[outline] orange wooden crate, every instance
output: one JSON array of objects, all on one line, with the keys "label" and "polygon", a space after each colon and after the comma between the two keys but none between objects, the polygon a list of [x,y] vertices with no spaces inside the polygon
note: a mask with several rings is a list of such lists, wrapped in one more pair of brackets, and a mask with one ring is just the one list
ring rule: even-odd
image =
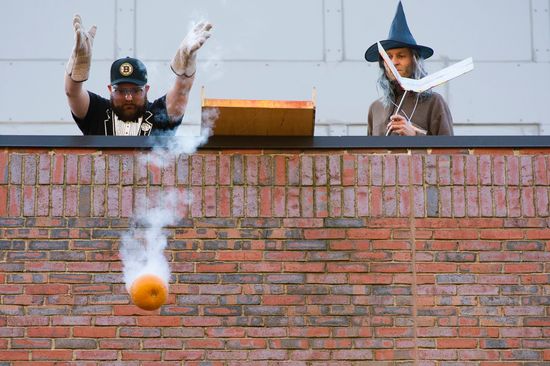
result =
[{"label": "orange wooden crate", "polygon": [[250,100],[234,99],[210,99],[202,98],[203,126],[205,122],[204,117],[210,111],[217,110],[218,115],[213,128],[213,135],[218,136],[313,136],[315,119],[315,101],[309,101]]}]

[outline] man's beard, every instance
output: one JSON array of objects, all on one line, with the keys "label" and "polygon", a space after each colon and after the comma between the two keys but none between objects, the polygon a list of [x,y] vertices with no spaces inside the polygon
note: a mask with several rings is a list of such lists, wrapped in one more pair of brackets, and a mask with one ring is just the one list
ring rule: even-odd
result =
[{"label": "man's beard", "polygon": [[132,102],[130,103],[126,102],[120,103],[117,106],[111,96],[111,107],[116,116],[121,120],[127,122],[136,121],[145,114],[146,109],[146,105],[149,104],[146,97],[142,105],[138,105]]}]

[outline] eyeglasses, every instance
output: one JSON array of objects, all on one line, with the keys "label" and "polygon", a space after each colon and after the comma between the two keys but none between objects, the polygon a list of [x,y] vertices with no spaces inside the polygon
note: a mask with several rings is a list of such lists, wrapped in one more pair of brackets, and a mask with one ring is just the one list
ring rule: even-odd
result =
[{"label": "eyeglasses", "polygon": [[117,97],[124,97],[128,95],[132,96],[133,97],[142,97],[145,91],[145,86],[140,87],[126,88],[119,88],[115,86],[113,86],[113,94]]}]

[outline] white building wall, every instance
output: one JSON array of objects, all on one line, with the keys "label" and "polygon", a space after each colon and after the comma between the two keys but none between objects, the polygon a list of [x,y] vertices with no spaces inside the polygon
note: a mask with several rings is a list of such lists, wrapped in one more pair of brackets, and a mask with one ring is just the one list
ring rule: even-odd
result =
[{"label": "white building wall", "polygon": [[[0,134],[80,134],[71,117],[65,98],[63,86],[64,66],[73,46],[72,15],[80,12],[86,27],[97,25],[93,64],[87,88],[106,96],[110,63],[118,57],[134,56],[143,60],[148,67],[151,87],[149,98],[153,99],[165,93],[174,79],[168,64],[193,21],[206,18],[214,24],[213,35],[199,54],[199,68],[181,132],[191,134],[197,133],[200,116],[200,92],[203,85],[208,98],[309,100],[315,87],[317,92],[316,135],[365,135],[367,111],[370,103],[377,98],[376,81],[378,74],[377,65],[364,62],[363,53],[375,41],[386,38],[398,0],[48,0],[0,0],[0,10],[3,20],[0,24]],[[470,56],[474,58],[475,70],[438,88],[448,101],[455,121],[455,133],[461,135],[527,135],[550,134],[550,119],[548,110],[550,73],[550,0],[403,0],[410,27],[418,42],[434,48],[436,53],[428,62],[428,69],[435,71]]]}]

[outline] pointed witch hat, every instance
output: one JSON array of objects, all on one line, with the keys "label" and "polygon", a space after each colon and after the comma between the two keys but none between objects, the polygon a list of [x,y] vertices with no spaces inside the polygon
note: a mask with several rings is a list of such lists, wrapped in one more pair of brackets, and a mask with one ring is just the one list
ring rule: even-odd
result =
[{"label": "pointed witch hat", "polygon": [[[432,56],[434,52],[431,48],[417,44],[408,26],[407,22],[401,1],[399,1],[396,12],[389,33],[387,40],[380,41],[385,50],[388,50],[396,48],[411,48],[416,50],[422,58],[426,59]],[[379,61],[379,55],[376,43],[369,47],[365,53],[365,59],[370,62],[375,62]]]}]

